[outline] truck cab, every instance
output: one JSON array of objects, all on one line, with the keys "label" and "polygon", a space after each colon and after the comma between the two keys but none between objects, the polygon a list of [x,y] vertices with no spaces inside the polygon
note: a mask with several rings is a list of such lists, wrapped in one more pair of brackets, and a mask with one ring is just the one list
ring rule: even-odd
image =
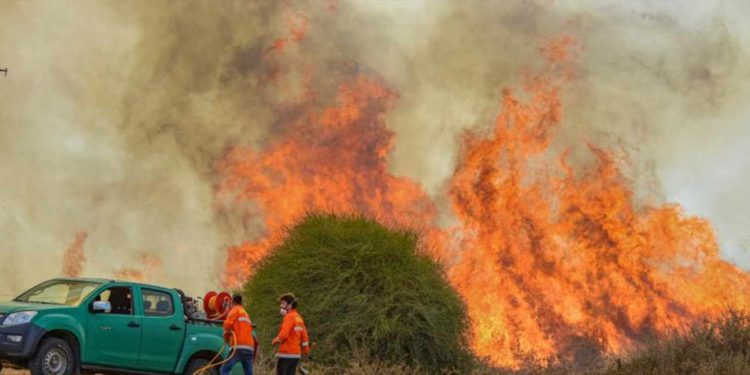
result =
[{"label": "truck cab", "polygon": [[[11,301],[0,304],[0,363],[29,369],[33,375],[59,375],[76,374],[82,371],[102,373],[116,372],[170,374],[190,374],[207,365],[213,359],[225,357],[228,353],[223,344],[223,329],[215,322],[191,320],[185,313],[182,295],[177,290],[153,285],[103,279],[62,278],[47,281],[32,288]],[[218,374],[217,368],[213,368],[205,373]]]}]

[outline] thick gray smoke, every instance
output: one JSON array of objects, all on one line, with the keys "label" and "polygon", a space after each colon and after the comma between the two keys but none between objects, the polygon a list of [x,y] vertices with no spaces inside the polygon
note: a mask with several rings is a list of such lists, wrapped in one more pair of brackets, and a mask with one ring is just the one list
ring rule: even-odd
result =
[{"label": "thick gray smoke", "polygon": [[[740,2],[709,4],[702,2],[541,2],[457,1],[340,2],[334,7],[325,2],[224,2],[77,2],[9,1],[0,6],[0,65],[9,67],[8,77],[0,77],[0,252],[0,293],[15,293],[37,281],[61,274],[63,252],[79,231],[86,231],[84,275],[112,277],[128,267],[146,272],[147,280],[181,286],[196,292],[218,285],[226,247],[259,232],[258,218],[246,217],[244,209],[216,210],[214,164],[229,146],[237,144],[264,145],[296,112],[284,104],[301,93],[308,69],[316,71],[311,83],[326,98],[344,77],[361,72],[382,77],[401,96],[387,121],[398,134],[391,165],[394,173],[417,178],[442,206],[444,183],[453,171],[459,135],[466,128],[489,125],[497,110],[501,87],[520,83],[525,68],[537,64],[540,41],[566,32],[579,40],[578,77],[564,93],[566,124],[558,147],[571,147],[585,160],[585,141],[594,141],[630,155],[629,171],[644,202],[680,201],[691,214],[706,215],[715,224],[728,257],[744,266],[750,264],[739,250],[750,220],[750,199],[743,193],[750,178],[750,164],[744,150],[750,142],[750,128],[742,106],[750,97],[743,84],[750,76],[750,29],[745,24],[750,8]],[[268,59],[270,45],[304,23],[307,36],[278,60]],[[142,253],[162,260],[158,268],[143,266]],[[287,73],[283,81],[273,81],[276,69]]]}]

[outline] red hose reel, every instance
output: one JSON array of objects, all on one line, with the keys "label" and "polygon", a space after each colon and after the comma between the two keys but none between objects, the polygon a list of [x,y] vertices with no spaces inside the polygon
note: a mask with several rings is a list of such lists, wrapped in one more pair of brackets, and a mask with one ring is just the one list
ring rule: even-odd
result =
[{"label": "red hose reel", "polygon": [[204,296],[203,303],[204,310],[208,319],[217,320],[223,319],[228,312],[231,306],[231,295],[227,292],[220,292],[210,291]]}]

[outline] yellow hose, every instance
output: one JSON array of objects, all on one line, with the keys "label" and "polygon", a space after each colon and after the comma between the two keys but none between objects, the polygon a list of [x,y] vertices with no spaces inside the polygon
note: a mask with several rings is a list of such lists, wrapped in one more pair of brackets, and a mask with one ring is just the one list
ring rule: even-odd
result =
[{"label": "yellow hose", "polygon": [[[226,342],[224,342],[221,348],[214,358],[212,358],[209,364],[195,371],[192,375],[202,375],[206,373],[210,369],[215,367],[220,366],[226,363],[235,355],[237,350],[236,346],[233,346],[230,355],[225,358],[224,360],[214,364],[213,362],[222,354],[226,347]],[[230,331],[232,335],[232,342],[236,342],[236,338],[234,332]]]}]

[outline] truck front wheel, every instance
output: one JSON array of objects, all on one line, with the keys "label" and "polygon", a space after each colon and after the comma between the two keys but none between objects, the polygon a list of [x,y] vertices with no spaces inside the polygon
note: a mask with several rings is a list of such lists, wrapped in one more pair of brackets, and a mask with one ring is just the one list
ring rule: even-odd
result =
[{"label": "truck front wheel", "polygon": [[218,367],[212,367],[204,371],[199,373],[199,371],[209,365],[210,362],[208,360],[200,358],[196,358],[191,360],[185,368],[184,375],[219,375]]},{"label": "truck front wheel", "polygon": [[66,341],[55,337],[51,337],[43,340],[40,345],[36,353],[29,362],[29,368],[32,375],[72,375],[77,367],[76,359],[70,346]]}]

